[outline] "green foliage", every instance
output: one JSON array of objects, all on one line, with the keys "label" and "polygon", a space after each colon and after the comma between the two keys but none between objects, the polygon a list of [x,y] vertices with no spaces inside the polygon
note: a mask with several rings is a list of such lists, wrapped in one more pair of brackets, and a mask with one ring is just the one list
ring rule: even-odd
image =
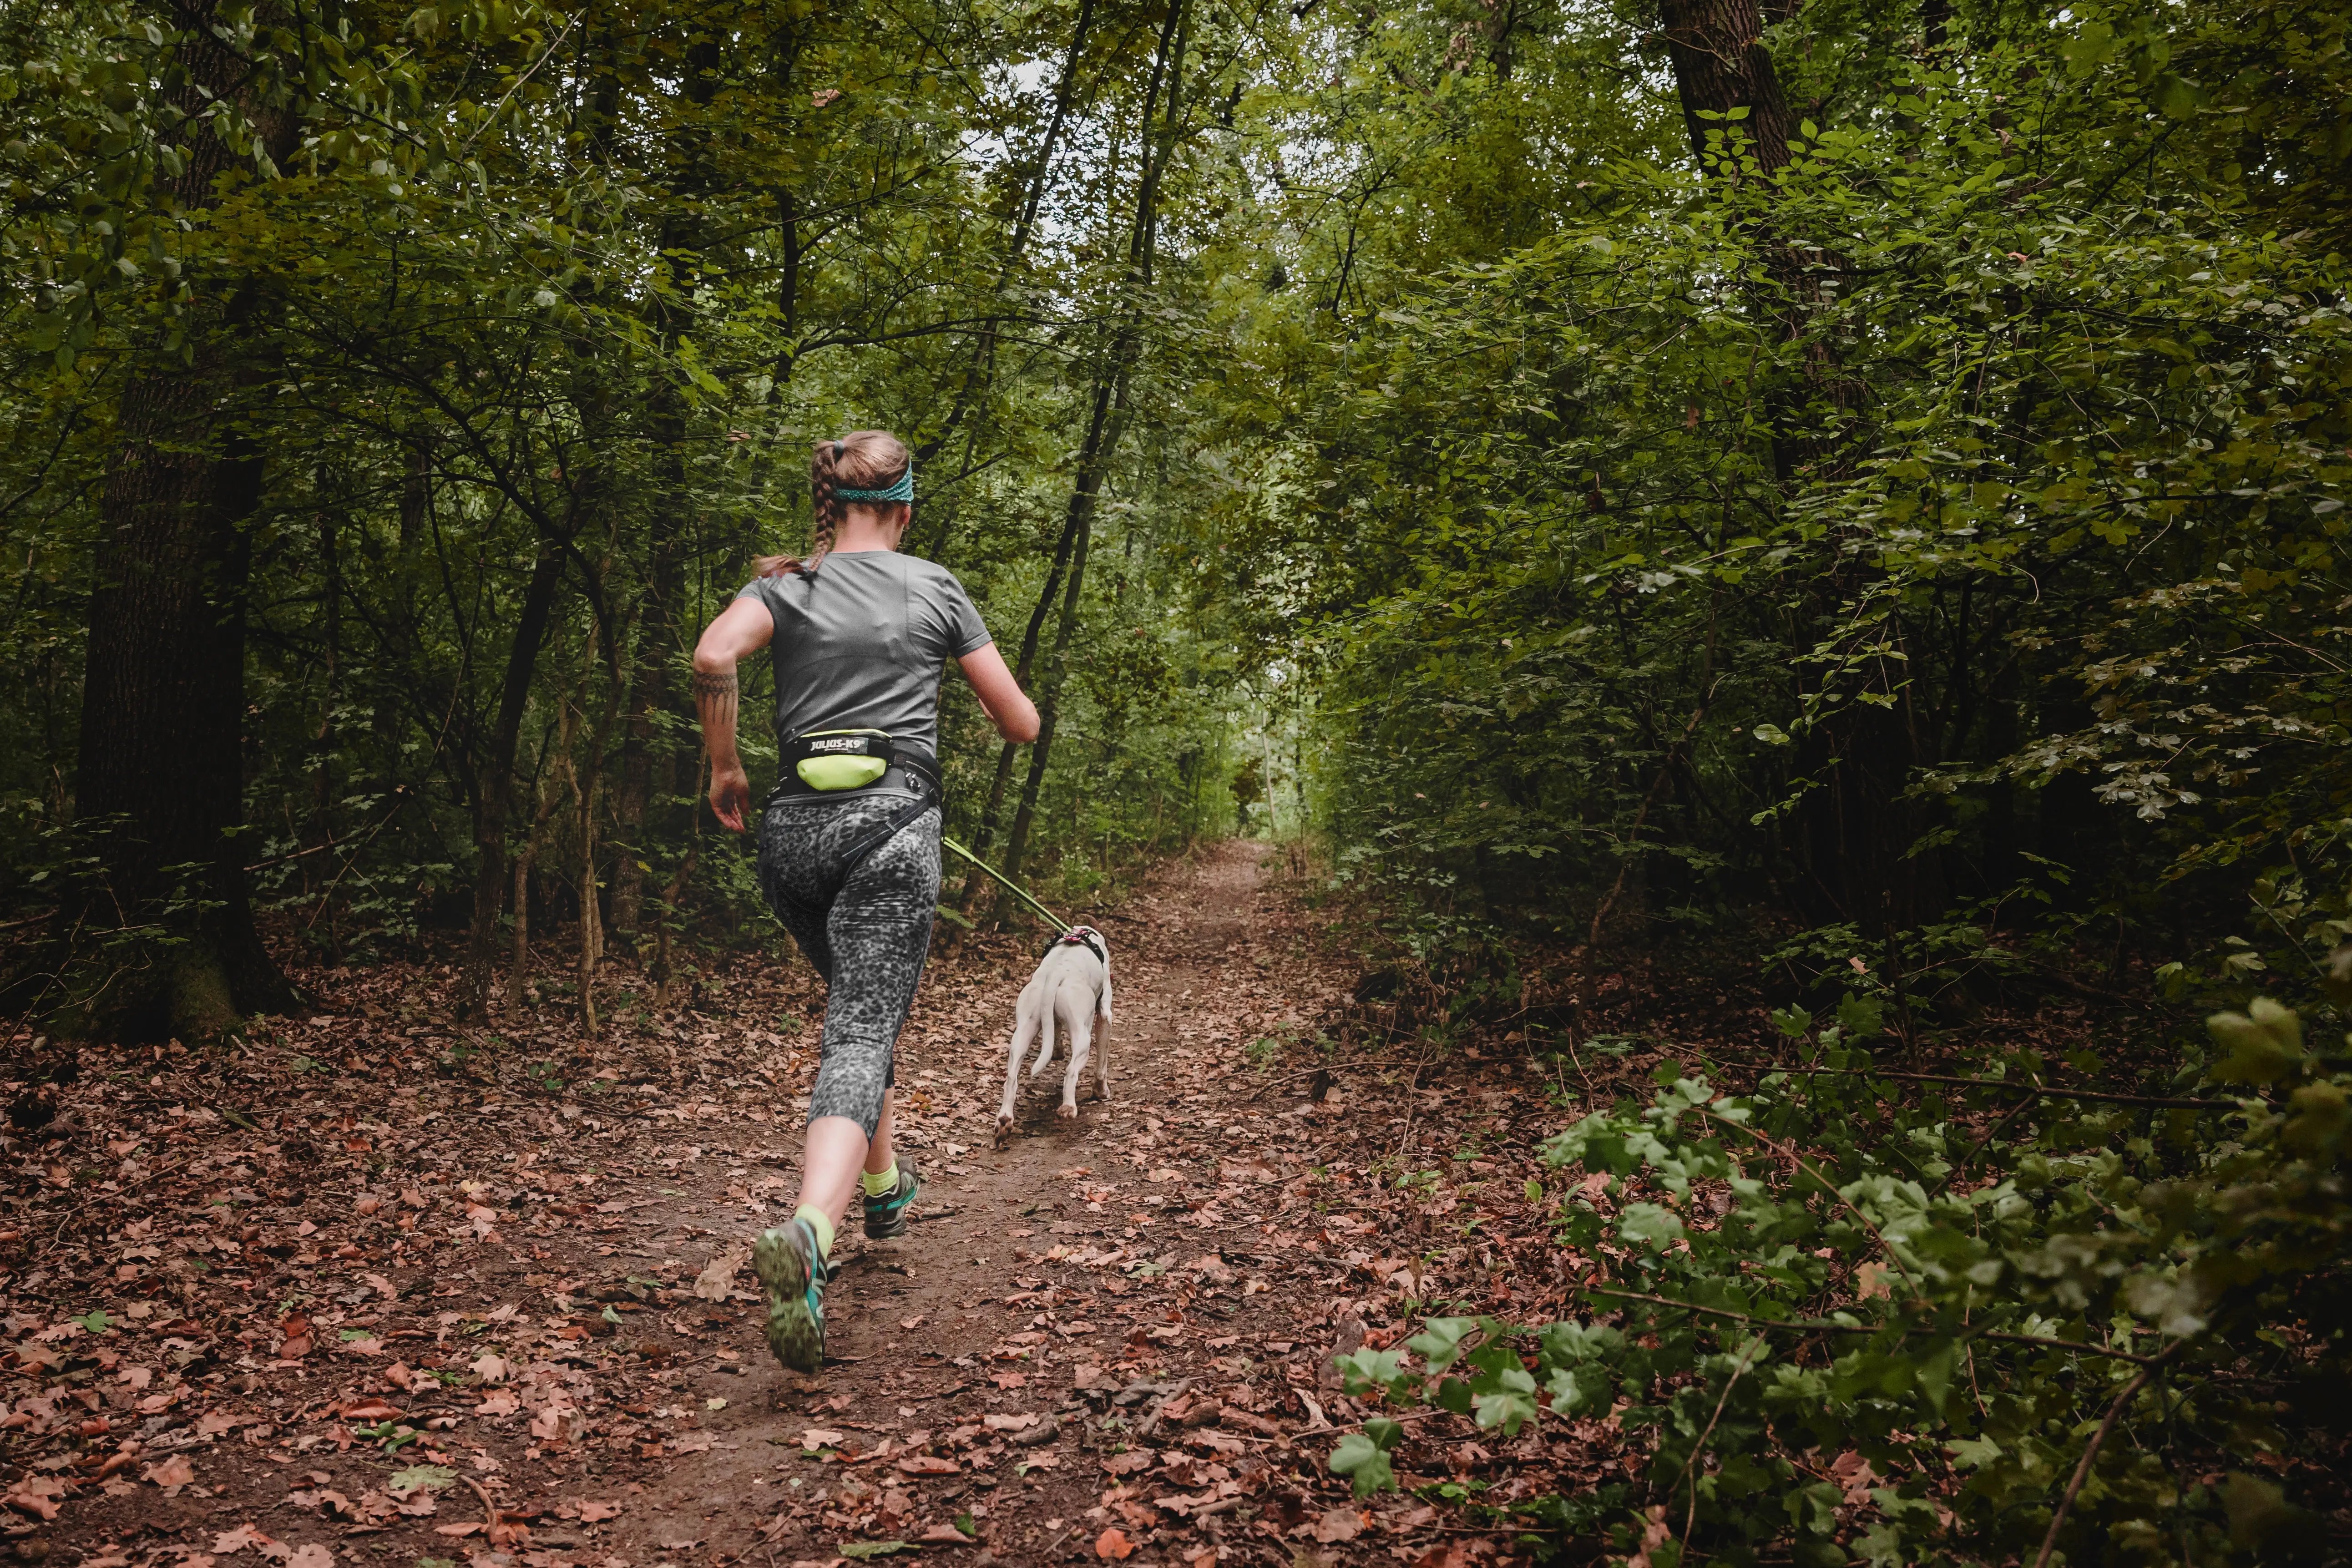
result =
[{"label": "green foliage", "polygon": [[[2077,7],[2053,27],[1963,5],[1944,52],[1885,14],[1845,4],[1801,7],[1770,37],[1791,100],[1815,105],[1771,178],[1706,181],[1642,94],[1597,106],[1570,62],[1617,44],[1614,17],[1586,17],[1520,42],[1508,79],[1463,71],[1433,100],[1393,59],[1411,26],[1380,36],[1296,105],[1354,157],[1310,242],[1345,249],[1344,278],[1255,307],[1256,369],[1285,394],[1255,471],[1291,504],[1234,512],[1234,538],[1271,537],[1263,636],[1318,671],[1315,784],[1345,872],[1380,880],[1398,900],[1482,922],[1584,925],[1603,902],[1614,915],[1703,926],[1768,889],[1817,923],[1925,927],[1958,902],[2074,921],[2103,906],[2165,928],[2225,907],[2262,872],[2342,871],[2333,759],[2345,741],[2340,636],[2349,347],[2342,199],[2321,189],[2346,146],[2269,85],[2293,79],[2305,104],[2341,97],[2346,23],[2329,7]],[[1538,123],[1575,153],[1518,221],[1451,243],[1467,182],[1491,177],[1488,136]],[[1449,160],[1443,172],[1394,151],[1403,123]],[[1349,321],[1344,350],[1309,326],[1324,308]],[[2159,914],[2145,891],[2161,879],[2188,884]]]},{"label": "green foliage", "polygon": [[[263,495],[249,524],[246,861],[260,904],[322,957],[386,955],[466,918],[483,833],[531,858],[542,933],[600,893],[625,944],[766,932],[747,858],[711,851],[682,668],[693,637],[770,550],[798,550],[808,515],[797,473],[813,437],[879,424],[932,446],[912,545],[961,574],[1012,656],[1042,595],[1108,306],[1126,271],[1102,231],[1137,199],[1132,136],[1150,65],[1123,47],[1132,17],[1099,18],[1075,58],[1074,111],[1038,180],[1052,96],[973,65],[1066,50],[1077,7],[1003,8],[952,0],[882,16],[786,5],[715,11],[689,1],[632,11],[626,26],[530,3],[340,11],[331,24],[250,22],[247,96],[188,120],[176,62],[202,31],[179,12],[93,0],[63,7],[0,5],[0,533],[19,570],[0,720],[6,893],[47,898],[37,849],[72,821],[78,673],[101,550],[98,510],[125,389],[186,362],[190,334],[252,299],[219,436],[264,455]],[[1192,352],[1184,305],[1199,280],[1177,267],[1149,302],[1155,325],[1125,376],[1138,409],[1110,462],[1033,858],[1083,892],[1127,864],[1228,827],[1236,730],[1231,638],[1196,595],[1183,519],[1197,492],[1166,399]],[[953,830],[969,837],[990,805],[996,744],[951,679],[944,728]],[[1232,52],[1213,19],[1186,62],[1182,152]],[[508,810],[486,827],[506,689],[514,671],[527,682]],[[523,605],[542,562],[559,571],[544,645],[518,645]],[[254,126],[270,114],[299,121],[299,157],[273,162]],[[201,207],[175,183],[190,157],[230,162]],[[763,671],[749,682],[747,753],[761,766]]]},{"label": "green foliage", "polygon": [[[1677,1079],[1650,1102],[1584,1116],[1550,1140],[1547,1161],[1612,1174],[1613,1204],[1579,1194],[1559,1212],[1558,1242],[1586,1256],[1622,1247],[1608,1284],[1587,1285],[1591,1318],[1523,1328],[1483,1319],[1432,1319],[1407,1350],[1341,1360],[1349,1392],[1467,1411],[1485,1427],[1610,1415],[1647,1453],[1647,1480],[1685,1553],[1987,1562],[2033,1551],[2052,1521],[2054,1490],[2111,1412],[2129,1437],[2102,1445],[2060,1538],[2073,1561],[2099,1539],[2126,1542],[2146,1561],[2273,1561],[2316,1526],[2270,1481],[2234,1469],[2216,1487],[2179,1482],[2213,1456],[2284,1445],[2274,1378],[2336,1386],[2352,1369],[2347,1163],[2352,1149],[2352,1044],[2305,1053],[2296,1014],[2260,998],[2245,1014],[2217,1014],[2210,1030],[2226,1055],[2174,1087],[2238,1089],[2214,1110],[2077,1101],[2035,1094],[2025,1055],[1977,1088],[1924,1097],[1873,1074],[1870,1052],[1824,1031],[1815,1049],[1841,1076],[1770,1075],[1753,1097],[1726,1098],[1703,1079]],[[1954,1123],[1968,1107],[2011,1108],[1980,1141]],[[1797,1458],[1806,1451],[1840,1459],[1835,1485]]]},{"label": "green foliage", "polygon": [[1362,1431],[1343,1436],[1328,1461],[1333,1475],[1350,1479],[1354,1494],[1360,1498],[1393,1486],[1394,1479],[1389,1455],[1402,1434],[1402,1426],[1392,1419],[1375,1417],[1366,1421]]}]

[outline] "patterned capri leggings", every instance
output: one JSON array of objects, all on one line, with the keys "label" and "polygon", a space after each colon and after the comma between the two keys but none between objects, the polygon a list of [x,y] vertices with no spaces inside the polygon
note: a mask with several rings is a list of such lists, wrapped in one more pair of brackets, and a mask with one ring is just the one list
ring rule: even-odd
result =
[{"label": "patterned capri leggings", "polygon": [[828,984],[819,1069],[807,1120],[836,1116],[854,1118],[872,1139],[891,1082],[896,1043],[908,1015],[928,955],[941,878],[941,814],[937,807],[924,813],[850,867],[844,854],[908,803],[902,795],[837,800],[791,796],[769,805],[761,822],[758,866],[762,887],[772,909]]}]

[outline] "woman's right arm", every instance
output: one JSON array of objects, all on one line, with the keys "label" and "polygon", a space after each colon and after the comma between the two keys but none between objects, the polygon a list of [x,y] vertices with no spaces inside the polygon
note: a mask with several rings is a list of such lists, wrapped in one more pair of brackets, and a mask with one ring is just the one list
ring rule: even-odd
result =
[{"label": "woman's right arm", "polygon": [[959,665],[989,717],[1004,740],[1018,744],[1036,741],[1040,729],[1040,716],[1033,702],[1021,689],[992,641],[959,658]]},{"label": "woman's right arm", "polygon": [[756,598],[737,599],[705,629],[693,655],[693,688],[698,713],[712,767],[709,799],[717,818],[732,831],[744,832],[751,789],[738,752],[739,661],[770,644],[774,622],[768,608]]}]

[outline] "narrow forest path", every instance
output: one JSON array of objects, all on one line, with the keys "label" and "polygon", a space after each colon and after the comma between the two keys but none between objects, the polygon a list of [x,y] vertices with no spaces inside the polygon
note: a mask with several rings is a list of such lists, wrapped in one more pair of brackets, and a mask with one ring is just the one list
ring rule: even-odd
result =
[{"label": "narrow forest path", "polygon": [[[1257,845],[1225,844],[1102,919],[1113,942],[1116,1020],[1109,1033],[1110,1103],[1085,1101],[1075,1122],[1055,1116],[1061,1065],[1024,1082],[1016,1128],[1001,1152],[990,1144],[1018,972],[980,994],[926,998],[901,1054],[901,1079],[955,1104],[944,1116],[911,1119],[908,1142],[928,1184],[918,1223],[904,1240],[867,1244],[852,1230],[828,1309],[832,1365],[814,1379],[785,1374],[757,1353],[755,1309],[747,1376],[710,1368],[684,1393],[730,1401],[700,1424],[711,1443],[665,1466],[613,1542],[631,1561],[656,1561],[699,1547],[742,1556],[772,1543],[780,1561],[830,1561],[845,1541],[945,1539],[965,1528],[1010,1562],[1094,1554],[1107,1529],[1139,1544],[1187,1516],[1147,1503],[1104,1504],[1108,1468],[1142,1477],[1109,1452],[1153,1417],[1168,1435],[1205,1432],[1177,1472],[1120,1491],[1200,1494],[1201,1510],[1245,1497],[1228,1464],[1271,1445],[1265,1434],[1219,1420],[1222,1394],[1257,1376],[1276,1405],[1287,1373],[1313,1384],[1318,1343],[1301,1341],[1296,1302],[1268,1288],[1258,1262],[1273,1256],[1265,1194],[1298,1131],[1244,1068],[1244,1047],[1341,1000],[1339,980],[1286,941],[1271,952],[1258,933],[1297,934],[1265,893]],[[715,1209],[726,1201],[713,1182],[697,1194]]]},{"label": "narrow forest path", "polygon": [[[1058,1071],[1028,1082],[1007,1148],[989,1142],[1014,995],[1038,952],[1030,936],[974,939],[937,959],[900,1047],[901,1135],[929,1189],[908,1237],[869,1246],[850,1226],[829,1310],[834,1363],[813,1379],[782,1373],[767,1355],[749,1271],[729,1272],[751,1234],[790,1211],[822,989],[794,956],[740,962],[661,1018],[620,998],[600,1042],[550,1010],[467,1033],[438,1013],[449,972],[411,964],[307,976],[336,1011],[274,1026],[226,1058],[152,1048],[87,1048],[51,1130],[12,1140],[0,1462],[20,1558],[106,1568],[333,1568],[334,1563],[512,1568],[769,1568],[919,1549],[966,1562],[1492,1562],[1508,1536],[1395,1492],[1359,1508],[1324,1468],[1336,1432],[1357,1415],[1327,1369],[1334,1349],[1392,1342],[1443,1270],[1466,1300],[1507,1309],[1528,1286],[1501,1225],[1439,1245],[1430,1224],[1547,1123],[1543,1095],[1423,1086],[1379,1057],[1321,1072],[1292,1047],[1346,1006],[1356,971],[1246,843],[1171,864],[1120,906],[1088,912],[1113,942],[1112,1100],[1057,1120]],[[1526,1494],[1496,1463],[1556,1468],[1574,1454],[1532,1427],[1510,1447],[1444,1415],[1423,1415],[1399,1457]],[[1367,1176],[1426,1141],[1441,1168],[1408,1204]],[[1519,1172],[1485,1189],[1516,1209]]]}]

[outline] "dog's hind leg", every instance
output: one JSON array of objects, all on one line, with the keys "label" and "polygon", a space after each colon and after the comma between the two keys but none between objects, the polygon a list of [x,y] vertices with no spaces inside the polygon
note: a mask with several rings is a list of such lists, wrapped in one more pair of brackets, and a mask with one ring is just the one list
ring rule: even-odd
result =
[{"label": "dog's hind leg", "polygon": [[1075,1119],[1077,1114],[1076,1089],[1091,1055],[1091,1014],[1082,1011],[1070,1024],[1070,1058],[1063,1087],[1062,1103],[1057,1113],[1065,1119]]},{"label": "dog's hind leg", "polygon": [[1109,1021],[1106,997],[1106,1011],[1098,1015],[1089,1034],[1089,1043],[1093,1067],[1094,1086],[1097,1100],[1108,1103],[1109,1092],[1107,1067],[1107,1026]]},{"label": "dog's hind leg", "polygon": [[1001,1147],[1011,1131],[1020,1080],[1023,1056],[1036,1029],[1036,1017],[1024,1008],[1019,1017],[1010,1046],[1006,1079],[998,1114],[993,1142]]}]

